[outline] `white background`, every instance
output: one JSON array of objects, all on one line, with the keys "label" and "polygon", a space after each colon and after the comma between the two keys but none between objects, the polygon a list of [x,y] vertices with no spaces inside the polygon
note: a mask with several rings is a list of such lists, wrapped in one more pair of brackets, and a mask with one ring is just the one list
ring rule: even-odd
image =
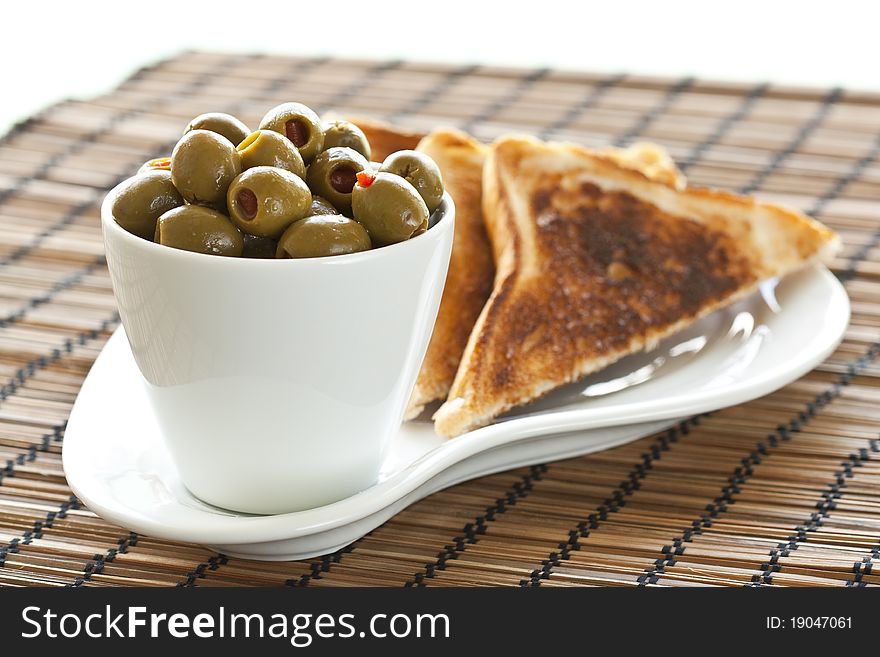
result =
[{"label": "white background", "polygon": [[874,0],[795,1],[791,0],[682,0],[578,2],[555,0],[484,2],[477,0],[285,0],[171,0],[63,1],[14,0],[0,5],[0,133],[12,122],[66,96],[84,96],[108,90],[136,68],[186,48],[198,49],[387,58],[567,68],[601,71],[696,76],[741,80],[760,80],[820,86],[838,85],[880,90],[880,4]]}]

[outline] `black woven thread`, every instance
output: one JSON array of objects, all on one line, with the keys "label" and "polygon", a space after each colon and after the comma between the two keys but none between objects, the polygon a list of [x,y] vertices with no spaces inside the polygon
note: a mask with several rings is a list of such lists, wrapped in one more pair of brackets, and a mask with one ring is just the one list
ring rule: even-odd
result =
[{"label": "black woven thread", "polygon": [[[839,198],[849,185],[859,179],[863,172],[880,157],[880,134],[878,134],[870,150],[851,167],[847,174],[837,180],[833,186],[815,201],[814,205],[806,213],[815,216],[822,212],[829,203]],[[872,234],[872,236],[850,257],[844,270],[838,274],[838,278],[844,283],[849,281],[855,276],[858,265],[867,257],[871,250],[880,245],[880,228]]]},{"label": "black woven thread", "polygon": [[[100,329],[81,332],[76,337],[66,339],[61,346],[53,349],[49,355],[33,359],[17,370],[15,374],[0,390],[0,404],[20,389],[35,374],[62,359],[65,355],[73,352],[77,346],[84,346],[119,322],[118,314],[114,313],[110,318],[102,322]],[[33,528],[13,539],[0,550],[0,568],[5,564],[6,554],[17,551],[19,545],[29,544],[34,538],[41,538],[44,529],[51,528],[54,520],[59,517],[63,518],[69,510],[82,508],[79,500],[72,496],[56,509],[48,512],[45,520],[35,522]],[[58,428],[49,436],[44,436],[40,447],[34,449],[33,458],[36,458],[36,451],[47,451],[49,442],[62,442],[64,428]],[[4,476],[12,476],[14,473],[12,469],[4,468]],[[29,449],[28,457],[32,454]]]},{"label": "black woven thread", "polygon": [[42,520],[36,520],[30,528],[11,540],[4,546],[0,548],[0,567],[5,566],[8,555],[19,552],[21,546],[29,545],[33,540],[42,538],[44,530],[51,528],[56,520],[60,518],[64,519],[69,511],[80,509],[82,505],[75,496],[70,496],[66,501],[61,503],[56,509],[48,512]]},{"label": "black woven thread", "polygon": [[[817,199],[813,206],[806,212],[811,215],[816,215],[823,211],[827,204],[837,199],[853,181],[858,180],[867,167],[874,163],[880,156],[880,134],[878,134],[870,150],[851,167],[847,174],[837,180],[827,192]],[[850,257],[844,270],[838,274],[838,279],[845,283],[851,280],[856,274],[858,265],[867,258],[868,254],[875,248],[880,246],[880,228],[878,228],[860,248]]]},{"label": "black woven thread", "polygon": [[[779,561],[780,558],[789,556],[791,552],[797,550],[800,544],[809,540],[809,534],[817,530],[823,522],[836,507],[837,503],[844,493],[848,480],[854,478],[854,469],[861,467],[870,459],[870,453],[876,454],[880,449],[880,441],[871,438],[868,447],[851,454],[841,463],[841,467],[833,473],[834,483],[829,484],[815,505],[815,511],[801,523],[795,527],[794,532],[788,536],[785,542],[778,543],[776,547],[770,550],[768,561],[761,565],[762,574],[753,576],[750,584],[745,586],[758,587],[772,583],[773,576],[782,570],[783,566]],[[856,573],[858,578],[861,579],[861,568]]]},{"label": "black woven thread", "polygon": [[880,547],[875,547],[869,556],[864,557],[861,561],[854,562],[852,570],[854,574],[853,578],[846,580],[844,586],[862,588],[868,585],[863,579],[865,575],[870,575],[874,574],[873,569],[874,561],[880,559]]},{"label": "black woven thread", "polygon": [[[27,256],[40,246],[43,242],[51,236],[74,222],[77,218],[81,216],[99,200],[101,193],[97,192],[90,199],[74,206],[57,221],[39,233],[28,243],[17,248],[8,255],[0,259],[0,267],[5,267]],[[119,182],[123,181],[122,177]]]},{"label": "black woven thread", "polygon": [[772,455],[782,442],[790,441],[818,412],[841,394],[844,387],[848,385],[853,377],[865,369],[880,353],[880,340],[870,346],[864,354],[848,363],[846,372],[838,377],[836,382],[805,405],[804,410],[800,412],[787,423],[779,426],[767,436],[766,440],[757,442],[754,449],[744,456],[722,489],[719,496],[706,506],[706,512],[692,522],[688,528],[661,549],[661,556],[637,579],[640,586],[656,584],[667,568],[674,565],[677,557],[684,553],[688,542],[692,541],[693,536],[700,534],[707,528],[736,501],[735,496],[741,492],[741,487],[754,475],[754,468]]},{"label": "black woven thread", "polygon": [[808,120],[802,124],[799,130],[783,150],[776,151],[766,166],[757,173],[751,181],[741,188],[740,193],[748,195],[759,189],[764,183],[779,167],[782,163],[800,147],[822,122],[835,104],[839,101],[843,92],[841,88],[833,88],[823,99],[814,115]]},{"label": "black woven thread", "polygon": [[[52,445],[60,444],[63,440],[64,432],[67,425],[67,419],[60,423],[53,426],[51,431],[43,434],[39,444],[30,446],[27,451],[19,455],[14,459],[7,460],[4,468],[0,469],[0,486],[6,477],[15,477],[15,468],[35,461],[38,454],[47,452]],[[103,555],[97,555],[86,565],[83,575],[76,577],[73,583],[66,585],[77,587],[90,580],[92,575],[103,570],[103,563],[113,561],[117,553],[125,553],[130,546],[137,545],[137,534],[132,531],[126,536],[118,540],[116,548],[111,548]],[[54,511],[47,514],[47,519],[52,520],[59,516],[59,511]],[[0,548],[0,567],[2,567],[5,559],[5,551]],[[48,528],[52,525],[43,523],[42,529]],[[21,536],[15,544],[20,544]]]},{"label": "black woven thread", "polygon": [[445,93],[461,79],[470,76],[481,67],[471,64],[452,69],[440,78],[436,84],[414,98],[400,109],[386,115],[387,120],[393,123],[402,118],[416,113]]},{"label": "black woven thread", "polygon": [[627,146],[644,132],[664,114],[665,114],[679,96],[691,87],[694,82],[694,77],[685,77],[670,87],[657,104],[650,108],[640,115],[632,127],[615,140],[614,145],[618,147],[623,147]]},{"label": "black woven thread", "polygon": [[880,155],[880,134],[878,134],[874,141],[870,150],[851,167],[847,174],[837,180],[833,186],[824,194],[807,210],[807,214],[816,215],[822,212],[829,202],[836,200],[851,183],[858,180],[867,167],[875,162]]},{"label": "black woven thread", "polygon": [[[269,80],[265,86],[251,95],[240,98],[237,102],[231,104],[224,108],[226,112],[234,114],[241,110],[258,98],[263,99],[271,99],[273,95],[282,89],[296,83],[316,68],[330,62],[332,58],[325,56],[321,56],[295,62],[295,68],[291,71],[285,68],[284,73]],[[170,146],[166,151],[170,150]]]},{"label": "black woven thread", "polygon": [[114,561],[119,554],[124,554],[128,552],[129,548],[136,546],[139,538],[138,534],[134,532],[130,532],[125,536],[121,537],[117,542],[116,546],[107,550],[102,554],[95,554],[86,564],[83,569],[83,574],[75,578],[73,582],[66,585],[66,587],[73,588],[77,588],[92,580],[93,576],[102,573],[106,564]]},{"label": "black woven thread", "polygon": [[390,60],[377,63],[365,72],[353,83],[338,92],[325,101],[320,107],[321,112],[336,108],[338,106],[357,96],[374,84],[386,74],[400,68],[403,64],[403,60]]},{"label": "black woven thread", "polygon": [[0,191],[0,204],[4,203],[10,198],[19,194],[27,183],[34,180],[44,180],[50,171],[70,157],[79,153],[87,146],[110,133],[117,125],[139,111],[131,109],[115,114],[101,126],[77,139],[64,149],[52,155],[29,175],[23,175],[14,180],[9,188]]},{"label": "black woven thread", "polygon": [[708,137],[696,145],[686,157],[677,163],[678,168],[684,173],[698,161],[727,134],[734,125],[746,117],[756,104],[766,93],[769,87],[768,83],[761,83],[752,88],[748,94],[744,96],[734,111],[722,119]]},{"label": "black woven thread", "polygon": [[[262,98],[271,98],[272,94],[276,93],[285,87],[296,83],[316,68],[332,61],[332,58],[327,56],[320,56],[301,61],[296,63],[296,69],[289,73],[285,70],[285,75],[279,76],[272,79],[258,94]],[[246,102],[253,99],[243,99],[238,105],[239,108],[243,107]]]},{"label": "black woven thread", "polygon": [[856,275],[858,266],[865,260],[867,256],[872,250],[880,245],[880,230],[877,230],[868,240],[864,245],[857,250],[849,260],[845,269],[837,275],[839,280],[844,283],[850,281]]},{"label": "black woven thread", "polygon": [[107,262],[102,254],[88,265],[70,274],[54,285],[44,294],[32,298],[22,307],[0,318],[0,329],[6,328],[22,320],[28,312],[48,303],[55,299],[59,294],[77,285],[85,278],[104,266]]},{"label": "black woven thread", "polygon": [[[95,206],[105,194],[105,190],[100,189],[95,191],[91,198],[74,206],[58,220],[36,235],[30,242],[19,247],[6,256],[0,259],[0,267],[8,266],[26,257],[36,250],[49,238],[73,223],[87,211]],[[130,174],[117,177],[111,182],[111,186],[115,186],[128,178]],[[136,162],[131,163],[132,169],[141,161],[140,157]]]},{"label": "black woven thread", "polygon": [[103,321],[98,329],[81,332],[74,337],[65,339],[61,344],[52,349],[50,353],[31,360],[21,367],[17,369],[15,374],[0,389],[0,403],[17,392],[26,382],[38,372],[57,362],[67,354],[71,354],[77,345],[83,346],[96,339],[103,333],[114,327],[119,321],[119,313],[114,313],[111,317]]},{"label": "black woven thread", "polygon": [[[796,151],[821,123],[827,115],[833,105],[838,102],[843,93],[841,89],[835,87],[826,95],[817,111],[801,128],[785,149],[776,153],[766,167],[756,175],[752,181],[739,191],[746,194],[755,191],[783,162],[786,158]],[[864,156],[855,162],[846,174],[838,179],[825,193],[818,197],[814,203],[806,212],[810,215],[816,215],[822,212],[827,204],[839,198],[849,185],[860,178],[863,172],[880,157],[880,134],[878,134],[872,146]],[[858,266],[875,247],[880,246],[880,229],[877,229],[863,246],[851,256],[845,269],[837,275],[840,280],[845,283],[849,281],[855,276]]]},{"label": "black woven thread", "polygon": [[485,108],[461,124],[461,129],[467,132],[472,133],[477,125],[493,120],[499,113],[517,102],[533,87],[550,73],[551,69],[547,68],[539,68],[520,78],[519,80],[509,92],[492,102]]},{"label": "black woven thread", "polygon": [[591,87],[581,99],[570,107],[561,117],[543,129],[538,135],[540,139],[547,140],[556,133],[569,127],[574,121],[599,102],[611,89],[619,84],[626,78],[626,74],[616,74],[601,80]]},{"label": "black woven thread", "polygon": [[[868,555],[864,557],[859,561],[854,562],[853,567],[853,578],[846,581],[844,586],[851,587],[862,587],[867,586],[863,576],[873,574],[873,568],[874,562],[880,560],[880,542],[878,542]],[[880,440],[874,439],[870,439],[870,449],[872,453],[880,452]]]},{"label": "black woven thread", "polygon": [[[508,507],[513,505],[531,491],[534,481],[538,480],[547,469],[545,465],[531,466],[528,472],[491,506],[487,508],[485,513],[463,527],[462,535],[455,537],[450,545],[446,545],[438,555],[437,561],[432,564],[426,564],[424,572],[415,574],[413,579],[406,583],[405,586],[423,586],[425,578],[433,577],[437,570],[443,570],[447,561],[455,558],[466,549],[467,545],[478,542],[478,536],[484,534],[487,527],[486,523],[493,521],[497,515],[504,513]],[[354,543],[310,563],[310,571],[299,578],[287,580],[286,585],[294,587],[308,586],[313,579],[321,579],[333,566],[341,561],[344,555],[352,552],[355,547]]]},{"label": "black woven thread", "polygon": [[435,561],[425,565],[424,570],[414,574],[413,579],[407,581],[403,586],[407,587],[418,586],[422,587],[426,585],[425,581],[434,577],[438,571],[445,570],[447,562],[455,559],[466,550],[468,545],[476,544],[480,540],[480,536],[486,533],[490,522],[494,522],[498,516],[505,513],[510,506],[515,506],[518,501],[528,496],[533,488],[534,482],[539,481],[547,470],[547,466],[543,464],[533,466],[500,497],[492,504],[487,507],[483,513],[464,525],[460,534],[456,536],[439,552]]},{"label": "black woven thread", "polygon": [[321,579],[324,574],[328,573],[333,565],[339,563],[344,555],[352,552],[355,548],[355,542],[342,548],[331,554],[325,555],[319,559],[311,562],[309,573],[303,575],[297,579],[287,579],[284,586],[293,587],[303,587],[308,586],[311,581],[317,579]]},{"label": "black woven thread", "polygon": [[222,566],[228,563],[228,557],[222,553],[218,553],[204,562],[199,563],[196,567],[187,574],[184,580],[174,585],[177,587],[193,587],[197,586],[197,580],[205,577],[208,572],[215,571]]},{"label": "black woven thread", "polygon": [[62,442],[67,423],[67,419],[61,423],[54,425],[49,432],[44,433],[41,437],[39,443],[29,446],[26,451],[22,452],[12,459],[7,459],[3,467],[0,467],[0,484],[1,486],[5,478],[15,477],[17,468],[35,461],[39,453],[44,453],[49,451],[52,445],[59,444]]},{"label": "black woven thread", "polygon": [[[0,147],[8,145],[13,139],[31,128],[35,124],[44,119],[45,115],[48,110],[44,110],[14,123],[0,138]],[[69,102],[70,99],[66,99],[60,102]]]},{"label": "black woven thread", "polygon": [[591,514],[579,522],[569,531],[567,539],[559,543],[556,551],[551,551],[547,558],[541,561],[540,566],[532,570],[529,578],[520,581],[520,587],[535,587],[540,586],[541,581],[550,577],[553,569],[563,561],[570,559],[572,552],[580,550],[580,540],[589,537],[592,530],[596,529],[612,514],[616,513],[625,506],[628,497],[641,488],[642,482],[653,468],[653,464],[662,458],[663,454],[671,449],[671,446],[690,433],[691,428],[699,424],[703,416],[696,416],[684,421],[660,434],[651,444],[647,451],[643,452],[626,477]]}]

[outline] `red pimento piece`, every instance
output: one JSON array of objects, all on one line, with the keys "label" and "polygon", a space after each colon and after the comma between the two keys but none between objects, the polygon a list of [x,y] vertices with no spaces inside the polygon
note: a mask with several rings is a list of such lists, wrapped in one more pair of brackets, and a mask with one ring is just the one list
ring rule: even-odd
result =
[{"label": "red pimento piece", "polygon": [[363,188],[367,188],[372,185],[376,178],[376,174],[369,172],[365,171],[361,171],[356,174],[357,181],[359,185]]},{"label": "red pimento piece", "polygon": [[160,157],[149,160],[145,164],[143,168],[153,170],[160,170],[164,169],[166,170],[170,169],[171,159],[170,157]]}]

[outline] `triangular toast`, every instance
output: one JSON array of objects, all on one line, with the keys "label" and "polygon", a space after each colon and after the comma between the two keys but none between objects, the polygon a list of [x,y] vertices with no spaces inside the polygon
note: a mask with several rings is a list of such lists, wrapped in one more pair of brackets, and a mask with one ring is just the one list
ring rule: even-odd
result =
[{"label": "triangular toast", "polygon": [[486,424],[505,411],[535,399],[557,387],[601,369],[624,356],[648,348],[701,317],[752,292],[762,280],[783,275],[835,252],[838,242],[835,233],[800,212],[723,192],[694,188],[683,190],[658,182],[607,157],[575,146],[547,143],[524,137],[508,137],[495,143],[484,165],[483,209],[496,264],[494,288],[473,329],[446,403],[435,414],[435,427],[440,434],[452,437]]},{"label": "triangular toast", "polygon": [[[494,264],[482,214],[482,170],[488,147],[460,130],[440,128],[426,136],[372,118],[340,115],[330,112],[324,115],[325,120],[344,118],[360,126],[372,147],[372,159],[380,162],[391,153],[405,149],[418,149],[432,157],[440,167],[446,188],[455,201],[457,210],[455,238],[446,285],[431,340],[408,406],[406,418],[411,419],[419,415],[427,404],[446,399],[473,326],[491,292],[494,278]],[[641,171],[651,178],[679,188],[685,186],[685,179],[663,147],[649,143],[636,143],[626,149],[607,147],[597,151],[627,166]]]},{"label": "triangular toast", "polygon": [[[485,228],[482,209],[482,190],[483,164],[489,149],[463,132],[452,129],[437,129],[423,139],[416,148],[432,157],[441,169],[446,188],[456,203],[456,222],[454,244],[445,289],[431,341],[409,404],[407,419],[416,418],[427,404],[446,398],[453,381],[472,329],[493,288],[494,266],[490,245]],[[685,179],[663,147],[648,143],[637,143],[625,149],[610,147],[597,151],[628,167],[637,169],[652,179],[680,188],[685,185]]]}]

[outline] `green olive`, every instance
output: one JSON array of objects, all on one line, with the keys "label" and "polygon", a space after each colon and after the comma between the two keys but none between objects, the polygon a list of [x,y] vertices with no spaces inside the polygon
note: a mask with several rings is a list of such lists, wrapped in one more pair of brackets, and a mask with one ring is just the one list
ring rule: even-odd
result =
[{"label": "green olive", "polygon": [[276,256],[280,258],[301,258],[339,255],[369,250],[371,246],[370,238],[366,230],[358,222],[340,215],[316,215],[297,221],[286,230],[279,241]]},{"label": "green olive", "polygon": [[333,147],[322,152],[308,168],[306,179],[313,193],[321,196],[331,203],[340,214],[348,214],[351,209],[351,192],[356,182],[356,174],[362,171],[368,167],[368,160],[359,153],[349,148],[341,147]]},{"label": "green olive", "polygon": [[192,120],[187,126],[184,131],[185,134],[194,130],[206,130],[214,132],[221,135],[230,141],[234,146],[237,145],[249,135],[251,131],[245,124],[235,117],[228,114],[217,112],[212,112],[199,115]]},{"label": "green olive", "polygon": [[170,172],[162,170],[153,170],[128,179],[123,185],[114,200],[111,209],[113,217],[120,226],[129,232],[145,239],[152,240],[158,217],[167,211],[183,205],[184,200],[172,182]]},{"label": "green olive", "polygon": [[229,187],[227,201],[232,221],[244,232],[263,237],[277,238],[295,221],[307,216],[312,202],[312,197],[308,187],[302,179],[287,170],[265,166],[258,166],[242,172]]},{"label": "green olive", "polygon": [[212,255],[241,256],[243,249],[243,238],[241,232],[225,215],[210,208],[192,205],[184,205],[164,213],[157,221],[155,235],[155,242],[179,249]]},{"label": "green olive", "polygon": [[259,130],[252,133],[241,142],[236,149],[241,157],[243,170],[259,166],[271,166],[287,170],[304,179],[306,174],[306,168],[299,151],[290,140],[280,133],[270,130]]},{"label": "green olive", "polygon": [[330,202],[319,196],[313,196],[311,206],[309,213],[310,216],[315,215],[334,215],[338,214],[336,210]]},{"label": "green olive", "polygon": [[270,259],[275,258],[277,247],[277,241],[271,238],[256,236],[244,233],[243,238],[244,243],[242,257],[253,258]]},{"label": "green olive", "polygon": [[157,170],[161,170],[170,171],[171,161],[170,156],[163,156],[165,157],[154,158],[147,161],[142,165],[138,171],[139,174]]},{"label": "green olive", "polygon": [[366,228],[374,245],[381,246],[406,240],[427,229],[429,214],[425,202],[412,185],[398,175],[386,172],[380,172],[374,175],[364,173],[358,176],[358,183],[354,188],[352,194],[352,208],[354,218]]},{"label": "green olive", "polygon": [[324,142],[323,147],[325,150],[332,147],[345,147],[353,149],[363,155],[365,159],[370,160],[371,154],[371,147],[363,131],[356,125],[348,121],[340,120],[336,120],[324,124]]},{"label": "green olive", "polygon": [[214,132],[203,130],[193,130],[182,137],[174,148],[171,158],[171,173],[174,184],[187,202],[225,210],[226,192],[231,182],[241,171],[241,162],[239,154],[229,140]]},{"label": "green olive", "polygon": [[320,120],[316,113],[308,107],[300,103],[289,102],[277,106],[269,110],[259,124],[259,128],[272,130],[286,136],[299,150],[305,163],[311,162],[323,148],[324,136],[322,125]]},{"label": "green olive", "polygon": [[403,150],[391,154],[384,161],[380,171],[394,173],[406,179],[422,197],[431,213],[440,205],[444,191],[444,187],[440,170],[434,161],[428,156],[417,151],[409,150]]}]

